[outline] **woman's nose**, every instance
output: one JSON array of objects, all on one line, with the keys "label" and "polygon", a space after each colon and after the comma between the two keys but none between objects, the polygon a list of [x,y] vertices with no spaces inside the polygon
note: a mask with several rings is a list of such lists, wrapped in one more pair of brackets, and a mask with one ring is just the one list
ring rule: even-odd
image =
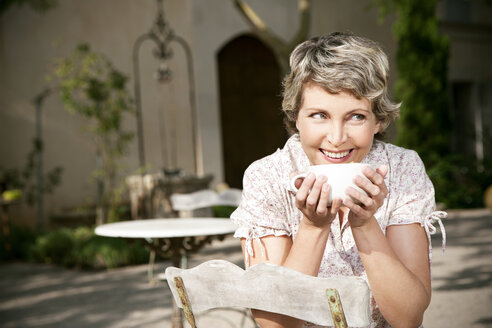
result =
[{"label": "woman's nose", "polygon": [[343,145],[347,140],[347,133],[345,127],[341,124],[337,123],[339,124],[331,124],[326,136],[329,142],[335,147],[337,147]]}]

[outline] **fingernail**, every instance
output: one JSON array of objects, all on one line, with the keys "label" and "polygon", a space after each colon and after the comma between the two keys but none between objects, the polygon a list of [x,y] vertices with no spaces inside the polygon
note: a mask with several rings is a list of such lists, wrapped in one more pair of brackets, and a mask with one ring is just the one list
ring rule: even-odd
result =
[{"label": "fingernail", "polygon": [[308,179],[313,180],[315,177],[316,176],[312,173],[310,173],[305,177]]}]

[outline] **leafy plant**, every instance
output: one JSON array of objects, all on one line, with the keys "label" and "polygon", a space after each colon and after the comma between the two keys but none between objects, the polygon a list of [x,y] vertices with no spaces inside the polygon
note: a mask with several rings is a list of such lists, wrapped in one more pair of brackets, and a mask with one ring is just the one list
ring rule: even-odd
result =
[{"label": "leafy plant", "polygon": [[437,0],[373,0],[373,5],[380,7],[380,19],[384,18],[389,12],[396,12],[397,18],[393,27],[393,33],[398,45],[396,60],[398,74],[395,89],[395,97],[402,102],[401,111],[401,116],[398,122],[398,134],[397,143],[405,147],[416,150],[428,166],[434,165],[439,158],[436,154],[443,156],[450,153],[451,127],[450,111],[447,100],[447,80],[449,49],[449,40],[439,32],[437,18],[435,13]]},{"label": "leafy plant", "polygon": [[8,10],[9,8],[15,4],[19,6],[28,5],[32,9],[39,12],[44,12],[54,7],[58,4],[58,0],[2,0],[0,3],[0,14],[2,14]]},{"label": "leafy plant", "polygon": [[[7,241],[2,233],[0,236],[0,260],[15,259],[30,259],[32,247],[35,242],[37,237],[39,236],[39,232],[33,230],[23,226],[14,225],[10,225],[10,234]],[[10,250],[7,252],[7,242],[10,246]]]},{"label": "leafy plant", "polygon": [[129,244],[127,241],[117,238],[110,238],[98,236],[91,233],[85,239],[81,240],[77,251],[75,255],[75,260],[78,266],[86,268],[113,268],[131,264],[138,264],[147,263],[149,256],[149,251],[138,242]]},{"label": "leafy plant", "polygon": [[212,208],[214,217],[223,218],[229,218],[232,213],[234,212],[237,207],[233,206],[219,205],[221,206],[215,206]]},{"label": "leafy plant", "polygon": [[55,75],[62,101],[69,112],[80,116],[85,119],[87,128],[94,138],[97,159],[96,166],[93,176],[97,182],[99,207],[98,213],[98,223],[103,223],[104,219],[109,216],[110,221],[116,220],[115,213],[121,196],[120,183],[116,180],[121,167],[121,160],[134,136],[133,132],[125,131],[122,126],[123,119],[125,113],[134,114],[133,101],[125,87],[128,80],[126,76],[115,68],[107,58],[100,54],[93,52],[87,44],[80,44],[69,57],[58,61],[55,68]]},{"label": "leafy plant", "polygon": [[416,150],[426,165],[429,176],[436,188],[436,200],[451,208],[483,207],[483,192],[492,182],[491,172],[480,168],[489,168],[491,163],[479,163],[475,160],[451,153],[451,135],[453,124],[461,124],[452,120],[447,99],[448,91],[448,61],[450,49],[449,39],[439,32],[436,11],[437,0],[373,0],[372,5],[380,9],[380,21],[393,11],[397,17],[393,27],[393,33],[398,44],[397,57],[397,65],[398,75],[395,88],[395,97],[402,102],[401,115],[399,122],[397,144]]},{"label": "leafy plant", "polygon": [[34,231],[29,228],[13,225],[10,238],[12,252],[8,254],[5,249],[5,241],[0,234],[0,260],[14,259],[61,265],[68,267],[74,267],[92,269],[99,269],[146,263],[149,257],[149,251],[141,244],[137,242],[130,244],[124,240],[117,238],[108,238],[95,235],[94,230],[88,227],[80,227],[73,229],[63,228],[53,231],[46,232]]},{"label": "leafy plant", "polygon": [[[37,200],[38,185],[35,176],[35,172],[36,168],[35,163],[35,154],[38,152],[42,152],[42,144],[38,142],[34,138],[32,150],[28,154],[26,163],[23,169],[19,169],[15,168],[7,169],[0,166],[0,195],[6,200],[14,200],[23,196],[29,205],[33,205]],[[57,166],[53,168],[44,175],[43,180],[43,184],[41,187],[43,193],[51,193],[60,184],[63,171],[62,167]]]},{"label": "leafy plant", "polygon": [[61,264],[67,266],[73,266],[73,262],[75,251],[75,245],[76,243],[70,230],[65,228],[42,235],[37,238],[35,242],[32,255],[35,260],[46,263]]},{"label": "leafy plant", "polygon": [[[475,208],[483,206],[483,195],[486,188],[492,185],[492,171],[481,169],[481,165],[475,161],[460,155],[455,154],[451,154],[436,160],[434,165],[428,170],[428,174],[434,184],[436,191],[436,200],[444,204],[449,208]],[[485,163],[484,167],[492,167],[492,162]]]}]

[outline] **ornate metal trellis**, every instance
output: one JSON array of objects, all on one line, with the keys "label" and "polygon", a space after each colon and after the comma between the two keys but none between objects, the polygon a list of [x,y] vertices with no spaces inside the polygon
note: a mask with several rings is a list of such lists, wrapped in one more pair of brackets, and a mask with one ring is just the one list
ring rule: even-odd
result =
[{"label": "ornate metal trellis", "polygon": [[[167,64],[168,60],[173,57],[172,44],[177,43],[184,51],[186,58],[189,89],[189,99],[191,119],[191,125],[195,174],[200,176],[204,174],[203,170],[202,155],[198,131],[197,114],[195,101],[194,74],[193,63],[191,50],[187,42],[182,38],[174,33],[165,19],[164,15],[163,0],[157,0],[157,4],[158,10],[156,19],[150,31],[138,37],[134,44],[133,49],[134,86],[136,109],[137,131],[140,167],[145,170],[146,164],[144,142],[142,112],[141,89],[140,78],[139,55],[140,49],[143,43],[148,40],[153,42],[156,46],[153,52],[154,56],[159,59],[161,63],[155,73],[155,78],[160,82],[169,82],[173,78],[172,73]],[[161,134],[165,126],[161,125]],[[170,156],[176,156],[175,153]]]}]

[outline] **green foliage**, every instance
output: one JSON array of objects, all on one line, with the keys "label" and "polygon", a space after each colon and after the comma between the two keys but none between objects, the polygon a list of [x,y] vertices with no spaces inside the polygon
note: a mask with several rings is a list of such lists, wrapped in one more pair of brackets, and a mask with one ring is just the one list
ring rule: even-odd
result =
[{"label": "green foliage", "polygon": [[[451,208],[474,208],[483,207],[483,198],[484,192],[492,183],[492,171],[481,169],[481,165],[475,161],[471,160],[459,155],[452,154],[436,160],[434,165],[428,170],[428,174],[434,185],[436,190],[436,201],[440,202]],[[483,167],[492,167],[492,162],[488,162]]]},{"label": "green foliage", "polygon": [[486,187],[492,183],[490,173],[479,168],[483,167],[473,160],[451,153],[451,138],[452,126],[461,122],[452,122],[447,97],[448,92],[447,77],[450,44],[448,39],[439,32],[437,18],[435,14],[437,0],[373,0],[371,5],[379,8],[380,20],[390,13],[395,11],[397,18],[393,27],[393,33],[398,44],[397,57],[397,66],[398,74],[395,89],[396,100],[402,101],[401,114],[399,122],[397,144],[417,151],[426,165],[428,173],[436,189],[436,200],[451,208],[483,207],[483,193]]},{"label": "green foliage", "polygon": [[87,128],[94,138],[98,160],[97,167],[92,176],[98,181],[99,191],[98,199],[102,199],[102,203],[109,207],[104,212],[114,215],[121,193],[117,179],[118,173],[121,169],[121,160],[134,136],[132,132],[125,131],[122,126],[125,113],[134,114],[133,101],[125,87],[128,79],[125,75],[117,70],[106,57],[91,51],[89,45],[81,43],[69,57],[59,61],[55,68],[55,78],[60,90],[60,96],[67,110],[84,118],[87,124]]},{"label": "green foliage", "polygon": [[125,240],[117,238],[110,238],[98,236],[92,234],[81,243],[78,251],[75,255],[76,262],[78,266],[89,268],[113,268],[130,264],[137,264],[146,263],[149,258],[149,251],[137,242],[130,244]]},{"label": "green foliage", "polygon": [[22,196],[22,191],[19,189],[9,189],[0,194],[0,197],[4,199],[5,201],[10,202],[14,201],[18,199]]},{"label": "green foliage", "polygon": [[28,5],[32,9],[39,12],[45,12],[54,7],[58,4],[58,0],[0,0],[0,14],[2,14],[8,10],[12,6],[15,4],[21,6]]},{"label": "green foliage", "polygon": [[[42,152],[43,148],[41,143],[34,139],[32,144],[33,146],[31,150],[28,154],[25,166],[21,169],[7,169],[0,166],[0,195],[8,190],[20,190],[26,201],[29,205],[33,205],[37,199],[38,186],[35,177],[36,166],[35,161],[36,152]],[[56,187],[60,184],[63,171],[63,168],[57,166],[48,171],[43,177],[42,193],[52,193]]]},{"label": "green foliage", "polygon": [[10,251],[11,252],[7,253],[6,246],[7,242],[5,239],[3,234],[0,234],[0,260],[13,259],[29,259],[31,256],[32,245],[34,244],[38,235],[36,232],[29,228],[15,225],[10,225],[10,235],[8,239],[8,243],[10,244]]},{"label": "green foliage", "polygon": [[438,31],[438,19],[435,14],[436,0],[376,0],[372,3],[380,8],[380,18],[395,10],[397,16],[393,29],[393,33],[398,44],[397,57],[397,64],[398,76],[395,88],[395,95],[398,101],[402,101],[401,114],[398,127],[398,136],[397,143],[405,147],[416,150],[427,165],[431,166],[435,164],[434,159],[439,155],[449,154],[450,150],[451,127],[450,113],[447,101],[447,66],[449,54],[449,40]]},{"label": "green foliage", "polygon": [[0,235],[0,260],[13,259],[29,260],[37,262],[61,265],[68,267],[90,268],[94,269],[113,268],[121,266],[146,263],[149,257],[149,251],[139,243],[130,244],[121,238],[108,238],[95,235],[93,229],[86,227],[79,227],[75,229],[64,228],[48,232],[35,232],[27,228],[13,226],[9,240],[11,247],[11,254],[7,254],[5,248],[5,240]]},{"label": "green foliage", "polygon": [[73,264],[75,245],[76,243],[70,230],[65,228],[42,235],[37,238],[35,242],[32,255],[35,260],[42,262],[60,264],[66,266],[72,266]]},{"label": "green foliage", "polygon": [[220,206],[215,206],[212,208],[214,217],[221,218],[229,218],[231,214],[235,211],[236,207],[234,206],[228,206],[222,205]]}]

